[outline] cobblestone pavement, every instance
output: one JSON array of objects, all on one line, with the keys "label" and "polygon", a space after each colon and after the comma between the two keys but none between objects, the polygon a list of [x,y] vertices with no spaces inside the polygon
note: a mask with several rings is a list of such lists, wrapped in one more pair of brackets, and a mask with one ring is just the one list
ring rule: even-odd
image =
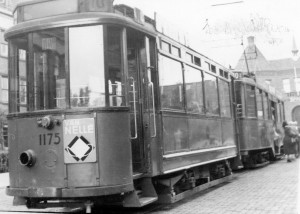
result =
[{"label": "cobblestone pavement", "polygon": [[151,213],[160,214],[193,214],[197,213],[202,214],[233,214],[237,213],[242,214],[300,214],[300,189],[299,180],[300,176],[299,159],[289,163],[284,159],[261,168],[241,172],[236,174],[235,178],[230,182],[210,189],[206,191],[176,204],[167,206],[159,210]]},{"label": "cobblestone pavement", "polygon": [[[230,182],[216,186],[205,191],[197,194],[184,200],[171,205],[161,206],[154,211],[144,211],[140,213],[165,214],[226,214],[263,214],[267,213],[274,214],[300,214],[300,199],[300,186],[298,181],[300,177],[300,163],[299,159],[288,164],[285,160],[281,160],[261,168],[243,171],[235,173],[235,178]],[[4,186],[7,186],[7,174],[0,174],[0,213],[15,212],[21,213],[29,211],[25,206],[12,207],[12,197],[6,196]],[[30,212],[60,212],[60,210],[33,210]]]}]

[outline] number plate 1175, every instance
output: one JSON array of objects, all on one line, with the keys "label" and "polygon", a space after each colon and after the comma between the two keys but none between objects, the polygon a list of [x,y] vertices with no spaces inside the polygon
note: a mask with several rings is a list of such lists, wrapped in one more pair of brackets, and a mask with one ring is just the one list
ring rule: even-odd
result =
[{"label": "number plate 1175", "polygon": [[60,133],[49,133],[45,134],[40,134],[39,137],[39,144],[40,146],[45,145],[57,145],[59,144],[61,140]]}]

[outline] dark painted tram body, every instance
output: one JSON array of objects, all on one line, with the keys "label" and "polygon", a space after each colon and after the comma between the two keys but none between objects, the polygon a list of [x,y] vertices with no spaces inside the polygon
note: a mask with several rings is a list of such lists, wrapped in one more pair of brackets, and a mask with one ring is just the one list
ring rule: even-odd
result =
[{"label": "dark painted tram body", "polygon": [[277,94],[271,92],[257,83],[252,79],[248,78],[245,78],[235,81],[235,89],[237,105],[237,113],[239,144],[239,148],[244,166],[249,167],[260,166],[275,158],[276,155],[280,155],[280,146],[282,143],[274,141],[275,130],[280,137],[277,141],[282,141],[283,131],[281,125],[284,120],[284,114],[283,116],[284,107],[283,102]]},{"label": "dark painted tram body", "polygon": [[[104,203],[121,202],[124,207],[140,207],[158,200],[163,203],[177,201],[194,192],[225,181],[231,177],[231,165],[237,157],[239,146],[242,152],[258,148],[269,149],[271,141],[268,135],[271,125],[270,121],[257,122],[250,119],[236,119],[234,87],[234,79],[231,73],[219,64],[157,31],[154,20],[142,15],[141,11],[124,5],[113,5],[111,0],[55,0],[53,1],[35,1],[17,5],[15,13],[17,24],[5,33],[9,44],[9,107],[8,124],[10,136],[9,141],[10,185],[7,189],[7,194],[15,197],[14,204],[26,204],[30,207],[38,207],[41,201],[44,207],[52,201],[67,202],[71,200],[84,202],[88,208],[94,203]],[[240,126],[240,134],[236,136],[237,122]],[[260,128],[251,130],[257,123]],[[236,143],[239,137],[242,143]]]}]

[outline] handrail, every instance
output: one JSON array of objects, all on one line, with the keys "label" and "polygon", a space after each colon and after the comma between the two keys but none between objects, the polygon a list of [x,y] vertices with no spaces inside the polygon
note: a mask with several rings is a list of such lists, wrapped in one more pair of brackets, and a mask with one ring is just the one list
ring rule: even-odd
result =
[{"label": "handrail", "polygon": [[136,96],[135,92],[136,94],[134,79],[135,78],[131,77],[128,79],[132,79],[132,85],[131,85],[133,88],[133,92],[132,90],[133,95],[133,99],[134,107],[133,105],[134,113],[134,120],[135,134],[133,138],[131,135],[131,139],[137,139],[138,135],[137,137],[137,118],[136,103]]},{"label": "handrail", "polygon": [[150,136],[152,137],[156,137],[157,133],[156,127],[156,123],[155,108],[155,104],[154,93],[154,89],[153,82],[149,82],[149,86],[151,87],[152,97],[152,103],[153,107],[152,105],[153,109],[152,108],[153,112],[153,121],[154,125],[153,123],[154,131],[154,135]]}]

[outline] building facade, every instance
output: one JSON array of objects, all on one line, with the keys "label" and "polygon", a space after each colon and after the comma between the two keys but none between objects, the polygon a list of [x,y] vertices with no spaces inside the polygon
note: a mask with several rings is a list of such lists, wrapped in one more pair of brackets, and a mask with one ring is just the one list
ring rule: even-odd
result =
[{"label": "building facade", "polygon": [[13,19],[11,11],[12,7],[12,2],[7,0],[6,2],[5,0],[0,2],[0,151],[6,150],[8,147],[8,135],[7,128],[6,115],[8,112],[8,45],[4,38],[4,31],[13,25]]},{"label": "building facade", "polygon": [[[284,59],[272,60],[267,60],[262,53],[255,44],[253,36],[248,37],[248,44],[238,62],[234,70],[234,71],[255,76],[256,81],[266,86],[271,86],[275,88],[284,95],[285,99],[285,119],[288,121],[297,121],[300,126],[300,60],[295,57],[288,58]],[[294,55],[298,53],[295,42],[292,49],[292,52]]]}]

